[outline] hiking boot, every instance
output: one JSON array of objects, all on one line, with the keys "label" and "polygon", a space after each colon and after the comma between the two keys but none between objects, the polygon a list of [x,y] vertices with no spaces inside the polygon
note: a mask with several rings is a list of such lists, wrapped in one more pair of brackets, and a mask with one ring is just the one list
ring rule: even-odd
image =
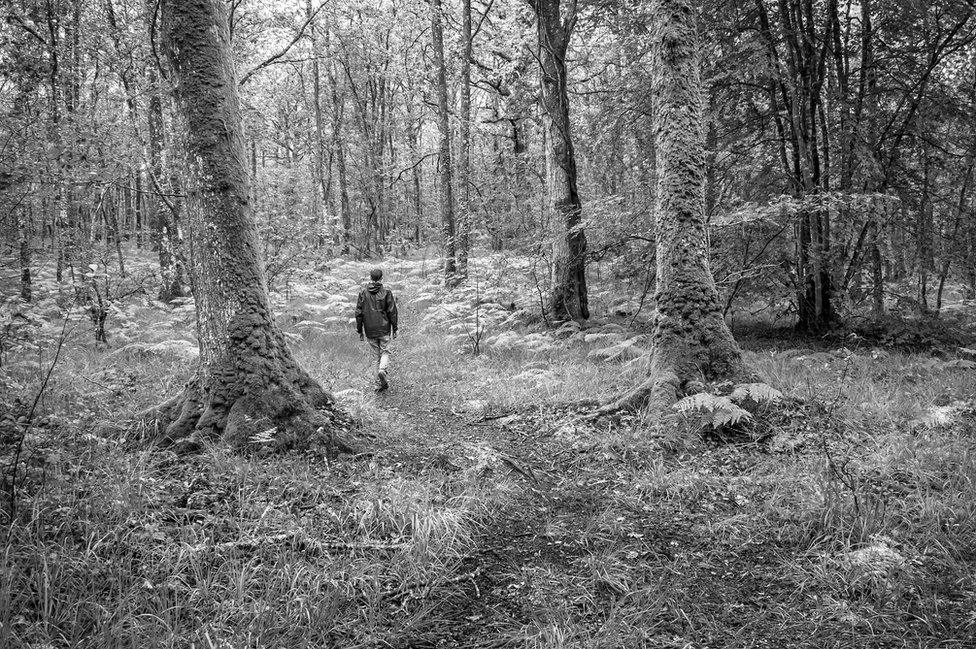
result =
[{"label": "hiking boot", "polygon": [[377,375],[378,383],[376,391],[381,392],[387,390],[389,387],[389,383],[387,378],[387,374],[385,370],[379,370]]}]

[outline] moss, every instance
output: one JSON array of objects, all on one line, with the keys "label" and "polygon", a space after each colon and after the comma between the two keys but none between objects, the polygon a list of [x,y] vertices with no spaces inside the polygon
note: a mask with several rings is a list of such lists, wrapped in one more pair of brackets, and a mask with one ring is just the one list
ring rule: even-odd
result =
[{"label": "moss", "polygon": [[187,188],[187,218],[190,242],[196,243],[196,254],[191,254],[202,361],[197,375],[180,396],[156,410],[157,429],[163,442],[193,449],[206,440],[222,437],[239,447],[254,435],[275,427],[289,431],[291,439],[301,440],[321,426],[327,426],[335,406],[330,396],[297,364],[271,314],[264,269],[258,251],[256,226],[249,206],[242,123],[225,4],[209,0],[182,1],[166,0],[162,5],[162,46],[174,75],[177,116],[186,132]]},{"label": "moss", "polygon": [[654,57],[653,94],[657,100],[653,123],[657,144],[657,217],[656,238],[658,287],[656,297],[658,314],[652,339],[653,353],[648,380],[599,410],[600,414],[647,405],[663,413],[691,383],[747,375],[740,351],[725,321],[708,263],[709,254],[704,210],[705,170],[699,41],[694,12],[688,0],[661,0],[653,5],[654,30],[652,40]]}]

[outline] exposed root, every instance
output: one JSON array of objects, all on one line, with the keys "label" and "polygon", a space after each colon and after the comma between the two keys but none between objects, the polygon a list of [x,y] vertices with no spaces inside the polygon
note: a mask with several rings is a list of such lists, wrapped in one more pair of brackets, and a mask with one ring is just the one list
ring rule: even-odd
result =
[{"label": "exposed root", "polygon": [[646,407],[656,412],[665,413],[678,399],[682,391],[682,382],[675,372],[666,372],[654,374],[638,385],[614,400],[603,404],[588,416],[592,419],[616,415],[641,409]]},{"label": "exposed root", "polygon": [[[604,403],[589,415],[588,419],[597,419],[603,417],[612,417],[639,410],[647,410],[665,421],[672,413],[671,408],[682,397],[702,392],[706,387],[699,377],[683,379],[675,369],[653,369],[653,362],[650,376],[644,381],[615,399]],[[758,382],[756,375],[744,366],[740,365],[737,370],[728,380],[738,383]]]},{"label": "exposed root", "polygon": [[238,449],[254,448],[262,446],[283,449],[305,446],[313,439],[323,441],[330,451],[355,454],[361,451],[352,442],[344,438],[337,429],[346,428],[351,421],[337,406],[332,397],[302,372],[296,380],[253,383],[242,386],[238,383],[217,386],[208,390],[203,388],[199,377],[190,381],[181,394],[142,414],[144,420],[152,423],[158,440],[180,453],[195,452],[207,441],[221,440]]}]

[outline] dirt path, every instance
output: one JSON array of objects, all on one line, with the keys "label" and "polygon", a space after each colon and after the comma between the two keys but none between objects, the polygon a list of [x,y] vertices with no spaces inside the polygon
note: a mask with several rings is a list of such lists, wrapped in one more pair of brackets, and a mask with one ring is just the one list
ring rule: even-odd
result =
[{"label": "dirt path", "polygon": [[[454,579],[443,592],[432,614],[444,619],[440,634],[406,638],[402,647],[459,647],[560,646],[560,627],[571,627],[575,633],[597,637],[610,632],[604,628],[612,612],[636,584],[623,575],[618,558],[658,567],[674,563],[676,547],[694,547],[693,520],[663,505],[649,510],[620,503],[620,480],[613,467],[634,461],[618,457],[595,460],[595,445],[581,446],[556,433],[562,423],[551,414],[528,412],[509,417],[502,413],[454,413],[449,406],[409,385],[377,398],[377,407],[390,416],[402,432],[402,446],[388,457],[388,461],[454,472],[471,469],[473,455],[489,456],[480,477],[496,489],[488,501],[483,524],[469,553],[457,567]],[[660,621],[635,619],[630,622],[635,627],[669,626]]]},{"label": "dirt path", "polygon": [[[491,452],[482,477],[496,487],[487,501],[483,527],[449,583],[430,595],[431,615],[444,621],[436,634],[404,635],[401,647],[631,647],[860,647],[857,632],[848,623],[824,618],[783,567],[796,548],[784,546],[775,528],[752,513],[763,496],[762,486],[740,479],[771,459],[757,448],[716,445],[688,454],[649,458],[616,455],[601,443],[580,444],[581,435],[560,435],[561,420],[550,413],[526,413],[515,419],[457,413],[411,385],[377,399],[377,406],[402,429],[402,445],[386,459],[407,465],[450,472],[471,470],[473,451]],[[649,496],[639,481],[656,470],[649,462],[667,464],[663,485],[686,469],[696,479],[678,488],[689,492],[677,498],[666,490]],[[862,646],[889,646],[881,632],[877,641]]]},{"label": "dirt path", "polygon": [[488,501],[483,525],[468,556],[457,567],[456,575],[433,613],[445,621],[438,636],[415,637],[405,641],[404,647],[485,647],[508,646],[516,630],[533,626],[533,603],[527,599],[525,576],[538,571],[563,570],[582,555],[581,545],[558,541],[550,531],[552,519],[578,513],[575,503],[562,503],[552,497],[559,479],[552,474],[553,463],[542,459],[563,452],[546,431],[532,431],[527,420],[482,413],[452,412],[450,405],[437,402],[434,398],[411,386],[400,386],[392,392],[377,398],[377,407],[392,417],[392,421],[402,432],[404,444],[388,459],[453,472],[471,469],[474,454],[486,459],[478,477],[497,486],[504,493]]}]

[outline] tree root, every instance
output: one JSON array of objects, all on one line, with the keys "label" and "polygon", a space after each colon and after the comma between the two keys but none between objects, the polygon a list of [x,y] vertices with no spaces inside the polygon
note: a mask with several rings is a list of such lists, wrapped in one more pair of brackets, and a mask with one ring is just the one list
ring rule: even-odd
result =
[{"label": "tree root", "polygon": [[[683,380],[675,370],[656,370],[643,382],[612,401],[605,402],[588,416],[590,420],[606,417],[611,417],[643,409],[655,414],[665,421],[672,413],[671,408],[682,397],[699,393],[706,390],[706,385],[698,378]],[[741,366],[736,373],[725,380],[735,383],[752,383],[761,381],[757,374],[745,366]]]},{"label": "tree root", "polygon": [[683,383],[674,371],[654,374],[638,385],[614,400],[603,404],[589,415],[590,419],[613,416],[628,412],[632,412],[645,407],[662,414],[666,412],[678,399],[682,391]]},{"label": "tree root", "polygon": [[141,414],[140,418],[150,424],[155,437],[162,444],[180,453],[198,452],[206,442],[220,440],[238,449],[270,448],[278,450],[307,446],[312,440],[323,442],[330,452],[356,454],[360,452],[359,448],[340,434],[349,428],[352,421],[348,415],[340,410],[331,396],[304,373],[294,381],[275,381],[260,386],[248,385],[242,391],[239,383],[207,389],[199,377],[190,381],[181,393],[160,405]]}]

